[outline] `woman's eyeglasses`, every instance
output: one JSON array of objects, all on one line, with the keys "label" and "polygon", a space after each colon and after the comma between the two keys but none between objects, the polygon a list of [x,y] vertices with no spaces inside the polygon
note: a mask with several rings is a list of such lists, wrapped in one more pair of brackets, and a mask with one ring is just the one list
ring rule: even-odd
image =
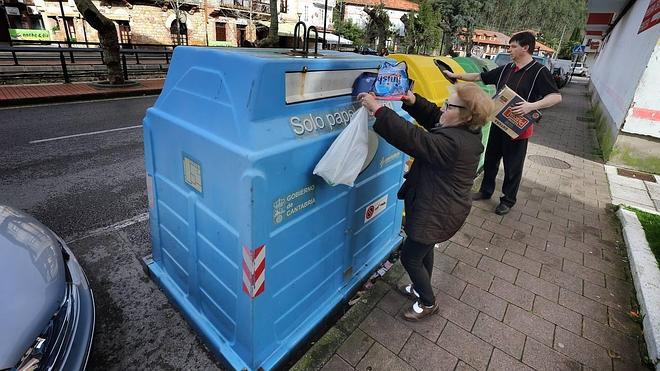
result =
[{"label": "woman's eyeglasses", "polygon": [[452,108],[461,108],[465,109],[466,107],[458,105],[452,104],[449,103],[448,100],[445,100],[443,105],[443,109],[446,110],[447,110],[451,107]]}]

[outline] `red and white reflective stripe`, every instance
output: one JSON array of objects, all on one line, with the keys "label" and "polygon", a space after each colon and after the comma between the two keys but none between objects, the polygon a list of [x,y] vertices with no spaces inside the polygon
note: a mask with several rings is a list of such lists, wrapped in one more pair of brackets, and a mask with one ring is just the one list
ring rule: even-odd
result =
[{"label": "red and white reflective stripe", "polygon": [[633,107],[633,117],[639,118],[651,121],[660,121],[660,110],[651,109],[639,107]]},{"label": "red and white reflective stripe", "polygon": [[254,298],[262,293],[265,288],[265,266],[266,262],[265,257],[266,250],[265,249],[265,245],[261,245],[251,252],[247,247],[243,246],[243,291],[247,293],[252,298]]}]

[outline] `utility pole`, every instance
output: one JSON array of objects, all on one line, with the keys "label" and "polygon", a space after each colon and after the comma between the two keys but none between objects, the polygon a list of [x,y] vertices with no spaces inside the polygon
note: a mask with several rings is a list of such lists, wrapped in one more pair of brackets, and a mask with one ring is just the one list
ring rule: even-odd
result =
[{"label": "utility pole", "polygon": [[561,49],[561,47],[563,40],[564,34],[566,27],[566,25],[564,25],[560,39],[559,44],[559,45],[553,56],[553,59],[555,59],[557,58],[559,53]]},{"label": "utility pole", "polygon": [[204,18],[205,26],[205,30],[206,46],[209,46],[208,24],[208,11],[207,6],[208,8],[207,0],[204,0],[203,3]]}]

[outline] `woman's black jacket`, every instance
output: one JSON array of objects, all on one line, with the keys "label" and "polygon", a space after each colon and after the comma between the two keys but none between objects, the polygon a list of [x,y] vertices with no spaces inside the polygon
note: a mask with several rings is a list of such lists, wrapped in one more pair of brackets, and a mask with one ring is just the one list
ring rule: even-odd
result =
[{"label": "woman's black jacket", "polygon": [[461,228],[471,209],[471,199],[470,194],[482,150],[480,130],[471,130],[466,126],[443,128],[438,123],[442,113],[439,107],[417,94],[414,106],[402,106],[425,130],[406,121],[389,108],[383,107],[376,112],[376,122],[372,128],[389,143],[415,159],[411,168],[405,176],[405,181],[398,193],[398,198],[404,200],[406,214],[404,227],[408,237],[415,241],[426,244],[442,242],[448,240]]}]

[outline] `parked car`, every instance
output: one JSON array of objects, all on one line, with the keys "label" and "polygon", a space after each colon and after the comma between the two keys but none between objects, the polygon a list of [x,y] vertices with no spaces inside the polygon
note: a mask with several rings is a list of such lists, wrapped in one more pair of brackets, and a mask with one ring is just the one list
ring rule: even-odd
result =
[{"label": "parked car", "polygon": [[588,68],[581,62],[576,62],[572,67],[572,74],[575,75],[582,76],[586,77],[588,73]]},{"label": "parked car", "polygon": [[0,370],[84,370],[91,346],[95,321],[95,309],[92,291],[83,270],[67,245],[48,228],[27,214],[14,208],[0,205],[0,303]]},{"label": "parked car", "polygon": [[562,66],[554,66],[553,69],[552,75],[558,88],[560,89],[564,87],[567,83],[569,79],[570,75],[569,77],[570,72],[565,70]]},{"label": "parked car", "polygon": [[375,50],[366,46],[362,46],[360,47],[356,47],[354,50],[355,53],[366,55],[379,55],[379,53]]}]

